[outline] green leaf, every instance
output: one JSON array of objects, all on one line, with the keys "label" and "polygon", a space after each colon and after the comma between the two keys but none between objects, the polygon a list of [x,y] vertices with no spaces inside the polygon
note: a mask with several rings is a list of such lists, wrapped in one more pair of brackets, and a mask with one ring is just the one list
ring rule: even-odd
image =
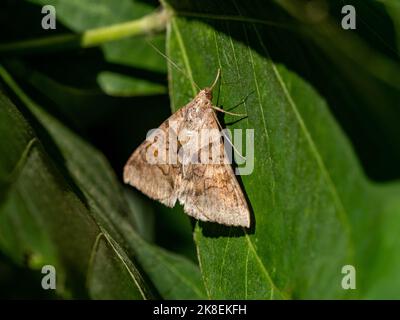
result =
[{"label": "green leaf", "polygon": [[400,50],[400,4],[398,1],[394,0],[381,0],[377,2],[383,5],[386,9],[388,13],[391,17],[395,28],[396,34],[397,49]]},{"label": "green leaf", "polygon": [[[332,0],[327,2],[326,12],[318,13],[318,1],[307,5],[308,1],[275,0],[282,10],[293,17],[294,32],[283,32],[279,29],[274,33],[269,33],[269,48],[274,58],[282,62],[311,83],[316,90],[326,99],[332,111],[351,140],[356,151],[368,176],[379,181],[400,177],[400,169],[398,165],[400,158],[400,149],[392,147],[400,144],[400,130],[397,119],[400,115],[398,104],[400,97],[400,70],[396,45],[396,19],[391,19],[382,3],[372,0],[353,0],[345,3],[353,6],[356,10],[356,30],[343,30],[341,24],[344,16],[341,12],[344,3]],[[323,17],[316,21],[309,21],[313,13]],[[257,16],[267,16],[261,11]],[[280,43],[284,37],[285,44]],[[287,17],[279,20],[287,21]],[[309,9],[314,4],[314,10]],[[290,50],[284,50],[288,46]]]},{"label": "green leaf", "polygon": [[[7,74],[4,68],[1,74],[17,95],[29,109],[40,123],[45,131],[51,138],[53,145],[49,142],[49,152],[57,159],[59,165],[63,164],[74,184],[85,199],[92,215],[101,228],[107,239],[112,238],[107,250],[97,243],[96,247],[107,252],[112,248],[120,247],[123,251],[119,252],[119,256],[137,260],[161,296],[165,298],[177,298],[182,299],[205,298],[204,290],[198,268],[191,262],[184,258],[147,243],[138,234],[131,222],[141,223],[142,218],[138,217],[138,212],[133,213],[130,209],[135,208],[147,214],[143,208],[129,206],[120,185],[116,179],[103,155],[65,127],[57,120],[48,114],[39,106],[30,100],[26,95]],[[96,285],[94,292],[96,299],[99,295],[108,292],[98,282],[96,274],[95,279],[88,282]],[[121,263],[128,266],[133,264],[126,259],[117,266],[110,260],[104,264],[111,264],[112,270],[117,272],[118,268],[122,268]],[[113,287],[120,288],[121,284],[116,283]],[[136,272],[125,272],[127,276]],[[92,266],[92,270],[98,270]],[[101,252],[100,257],[105,253]],[[114,245],[114,240],[118,245]]]},{"label": "green leaf", "polygon": [[[149,77],[165,73],[165,60],[145,41],[149,41],[161,49],[164,45],[164,35],[151,35],[147,40],[143,38],[129,38],[104,44],[100,47],[104,55],[104,62],[98,74],[96,81],[100,88],[106,93],[113,96],[134,96],[165,93],[166,89],[164,85],[150,80],[143,79],[142,74],[147,73]],[[75,32],[82,32],[92,28],[104,27],[119,23],[138,19],[155,10],[153,5],[131,0],[114,1],[104,0],[99,1],[61,0],[46,1],[40,0],[28,0],[39,5],[52,5],[56,8],[57,21]],[[120,65],[125,66],[124,74],[113,69]],[[77,72],[84,73],[84,69]],[[131,71],[125,74],[130,67]],[[81,64],[85,64],[84,59]]]},{"label": "green leaf", "polygon": [[[379,260],[381,241],[393,256],[387,258],[397,267],[398,254],[393,251],[394,244],[399,242],[398,237],[387,239],[389,221],[398,215],[398,202],[394,201],[396,192],[382,192],[386,187],[373,185],[366,179],[349,142],[335,121],[325,102],[311,86],[288,68],[272,58],[270,42],[285,39],[280,33],[283,27],[275,22],[282,12],[272,5],[267,11],[260,1],[251,5],[246,2],[233,1],[225,5],[223,10],[212,2],[184,2],[168,1],[176,15],[170,25],[167,41],[168,55],[201,87],[210,86],[219,68],[222,72],[219,90],[215,89],[215,102],[227,109],[237,105],[246,98],[234,111],[247,114],[247,118],[239,121],[230,115],[223,116],[231,129],[255,129],[254,170],[250,175],[240,177],[254,214],[253,226],[249,231],[197,222],[195,235],[202,273],[210,298],[268,299],[273,298],[326,298],[367,297],[376,283],[391,278],[399,279],[397,273]],[[172,110],[176,110],[189,102],[197,92],[196,87],[171,66],[170,70]],[[355,265],[357,272],[357,290],[347,291],[341,288],[342,267],[348,264]],[[387,283],[385,290],[379,291],[379,297],[392,297],[400,292],[398,281]],[[375,232],[370,229],[378,223],[380,229]],[[286,50],[296,50],[287,43]]]},{"label": "green leaf", "polygon": [[[2,204],[0,208],[0,249],[22,265],[26,262],[31,268],[40,270],[43,266],[49,264],[55,266],[57,274],[57,293],[65,297],[86,297],[85,279],[91,279],[92,273],[89,269],[91,255],[97,258],[92,261],[92,269],[106,265],[110,260],[123,266],[124,274],[120,275],[121,282],[132,283],[125,291],[126,297],[143,299],[149,296],[145,285],[134,265],[124,262],[123,253],[116,249],[100,252],[101,247],[96,245],[96,238],[101,237],[103,231],[93,219],[84,200],[46,153],[41,143],[16,108],[4,95],[0,92],[0,129],[3,139],[0,145],[2,155],[0,163],[1,173],[1,194]],[[104,285],[108,292],[107,298],[120,295],[105,280]],[[90,282],[88,289],[90,293],[93,289]],[[135,276],[128,277],[128,273]]]},{"label": "green leaf", "polygon": [[[134,290],[135,286],[140,289],[140,285],[136,283],[137,274],[131,274],[131,270],[135,270],[127,256],[121,258],[116,254],[125,254],[121,249],[116,250],[117,244],[113,243],[102,234],[100,234],[94,246],[96,249],[93,253],[90,262],[87,282],[91,297],[95,299],[141,299],[144,295],[142,291]],[[131,294],[136,292],[136,297]],[[132,281],[125,281],[131,278]]]},{"label": "green leaf", "polygon": [[105,71],[106,72],[101,72],[98,76],[98,81],[99,85],[104,92],[110,95],[121,96],[133,96],[137,92],[141,95],[148,95],[161,94],[166,93],[166,89],[164,86],[157,84],[141,79],[125,76],[123,75]]},{"label": "green leaf", "polygon": [[[364,249],[361,253],[365,255],[365,269],[369,271],[364,280],[368,285],[364,297],[368,299],[398,299],[400,291],[400,277],[398,271],[400,267],[399,243],[400,215],[400,183],[391,183],[384,185],[378,185],[375,191],[377,196],[380,196],[382,201],[382,209],[377,211],[364,230],[360,230],[360,237],[362,237],[364,242]],[[374,247],[374,251],[367,251],[367,247]],[[358,221],[363,220],[363,216],[359,216]],[[361,231],[365,231],[362,235]]]}]

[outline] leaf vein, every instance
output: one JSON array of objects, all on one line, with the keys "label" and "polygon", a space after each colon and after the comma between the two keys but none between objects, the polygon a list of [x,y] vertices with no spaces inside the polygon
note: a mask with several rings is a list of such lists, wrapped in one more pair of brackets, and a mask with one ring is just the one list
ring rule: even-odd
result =
[{"label": "leaf vein", "polygon": [[180,46],[181,51],[185,66],[188,72],[188,75],[191,81],[191,85],[194,97],[197,93],[197,90],[194,84],[194,80],[192,70],[190,66],[190,65],[186,49],[180,32],[178,27],[177,27],[175,19],[172,19],[172,25],[176,34],[179,46]]}]

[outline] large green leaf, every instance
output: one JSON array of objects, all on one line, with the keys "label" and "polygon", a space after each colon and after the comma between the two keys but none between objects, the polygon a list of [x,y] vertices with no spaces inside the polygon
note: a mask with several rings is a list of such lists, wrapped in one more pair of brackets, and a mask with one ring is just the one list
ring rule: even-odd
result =
[{"label": "large green leaf", "polygon": [[[126,283],[126,290],[122,293],[125,297],[142,299],[151,296],[135,266],[127,260],[119,248],[112,246],[105,253],[97,243],[97,238],[101,238],[106,234],[93,219],[84,200],[63,175],[45,151],[41,143],[13,104],[1,92],[0,97],[0,128],[3,139],[1,145],[1,195],[2,203],[0,213],[0,249],[20,264],[28,263],[31,268],[40,270],[45,265],[49,264],[55,266],[57,274],[57,293],[65,297],[85,297],[88,289],[91,296],[99,297],[91,279],[96,276],[96,269],[106,269],[111,273],[120,273],[120,283]],[[107,297],[120,297],[121,293],[116,284],[109,277],[101,283],[107,290]],[[86,289],[85,280],[90,281]]]},{"label": "large green leaf", "polygon": [[[104,233],[104,238],[95,233],[96,241],[93,245],[96,250],[91,259],[92,263],[90,269],[94,272],[87,281],[90,292],[94,298],[107,297],[128,297],[129,289],[132,285],[126,284],[124,277],[133,276],[129,268],[122,274],[112,274],[131,266],[138,260],[147,276],[152,280],[152,284],[162,297],[187,299],[192,298],[204,298],[204,290],[202,285],[198,268],[191,262],[182,257],[168,252],[146,242],[141,238],[133,225],[142,219],[137,212],[131,212],[133,206],[129,206],[119,184],[115,178],[106,160],[98,151],[86,143],[29,99],[10,77],[3,68],[1,74],[3,78],[32,113],[40,124],[41,129],[49,154],[53,156],[76,188],[78,193],[84,200],[93,217]],[[113,250],[118,250],[118,259],[123,259],[123,264],[116,264],[116,258],[108,257],[108,253]],[[108,273],[107,281],[102,282],[101,269]],[[103,266],[98,266],[95,262],[107,259]],[[36,198],[41,199],[42,194],[38,194]],[[32,223],[27,223],[28,228]],[[26,234],[21,230],[22,235]]]},{"label": "large green leaf", "polygon": [[[255,165],[252,174],[240,177],[254,214],[251,230],[241,230],[197,222],[195,235],[203,277],[209,295],[214,298],[319,298],[366,297],[394,297],[400,293],[399,276],[393,266],[398,266],[399,255],[394,248],[399,242],[398,237],[388,237],[391,232],[388,227],[396,229],[399,217],[398,186],[388,187],[372,185],[366,178],[348,141],[330,113],[325,102],[312,87],[282,64],[272,59],[270,43],[282,26],[272,21],[284,13],[273,5],[268,12],[261,2],[252,3],[233,1],[225,4],[223,9],[212,1],[182,2],[168,1],[175,16],[170,23],[167,41],[168,54],[199,87],[210,86],[219,68],[223,71],[218,92],[218,103],[229,109],[248,97],[234,112],[247,113],[247,118],[228,126],[228,128],[255,129]],[[184,105],[198,92],[195,86],[171,66],[171,97],[173,111]],[[348,264],[355,265],[358,274],[357,290],[349,292],[341,288],[342,267]],[[386,290],[372,290],[380,282],[385,282]],[[238,120],[225,114],[225,124]],[[298,49],[283,43],[287,51]],[[381,263],[381,254],[391,263]],[[265,12],[269,19],[261,19]]]},{"label": "large green leaf", "polygon": [[[303,78],[310,82],[317,91],[324,96],[341,125],[351,139],[368,176],[378,180],[385,180],[400,176],[400,169],[398,165],[400,158],[400,148],[393,147],[400,144],[400,132],[397,120],[400,116],[398,105],[400,97],[400,71],[398,53],[396,47],[396,19],[389,17],[396,13],[396,6],[389,6],[389,2],[385,2],[387,11],[382,2],[371,0],[353,0],[346,2],[346,5],[353,5],[356,11],[356,30],[342,30],[341,21],[344,16],[341,12],[344,3],[339,1],[317,1],[310,3],[306,1],[274,0],[285,14],[289,14],[296,27],[295,32],[282,32],[278,28],[277,32],[269,34],[269,48],[274,58],[283,62]],[[283,37],[290,49],[280,42]],[[328,3],[325,9],[317,4]],[[321,17],[315,21],[311,21],[313,16]],[[314,3],[314,10],[309,9]],[[261,12],[259,16],[266,16]]]}]

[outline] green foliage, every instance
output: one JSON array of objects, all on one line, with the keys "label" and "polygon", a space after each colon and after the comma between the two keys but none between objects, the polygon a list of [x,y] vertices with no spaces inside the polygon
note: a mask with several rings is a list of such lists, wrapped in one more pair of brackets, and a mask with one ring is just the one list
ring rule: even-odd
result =
[{"label": "green foliage", "polygon": [[[398,250],[400,223],[400,184],[394,181],[400,177],[399,129],[400,67],[398,52],[399,29],[397,23],[400,8],[394,2],[350,1],[357,9],[357,31],[345,31],[340,28],[340,4],[329,0],[330,16],[303,6],[303,1],[227,1],[222,4],[214,1],[168,1],[162,3],[170,14],[166,33],[130,38],[102,44],[97,48],[83,50],[58,47],[55,53],[46,46],[27,56],[17,45],[14,53],[1,55],[0,134],[0,259],[7,270],[33,269],[32,281],[36,281],[43,264],[53,264],[57,270],[57,298],[87,297],[97,299],[178,299],[209,298],[213,299],[398,298],[400,293],[400,255]],[[169,64],[168,71],[170,101],[173,112],[184,105],[197,93],[196,86],[209,87],[220,68],[222,76],[214,94],[215,104],[248,116],[242,119],[226,114],[220,118],[227,128],[255,129],[254,172],[240,178],[252,211],[253,227],[248,230],[190,221],[179,207],[169,210],[122,186],[120,178],[124,161],[145,136],[147,130],[155,127],[168,116],[166,61],[146,41],[164,51],[180,70]],[[49,37],[49,33],[80,32],[136,19],[152,12],[157,4],[138,1],[31,0],[3,7],[21,18],[46,3],[57,7],[58,31],[35,30],[35,19],[26,19],[26,30],[16,30],[2,41],[14,41],[36,36]],[[357,269],[357,290],[342,290],[342,266],[352,264]],[[378,22],[377,34],[368,31]]]}]

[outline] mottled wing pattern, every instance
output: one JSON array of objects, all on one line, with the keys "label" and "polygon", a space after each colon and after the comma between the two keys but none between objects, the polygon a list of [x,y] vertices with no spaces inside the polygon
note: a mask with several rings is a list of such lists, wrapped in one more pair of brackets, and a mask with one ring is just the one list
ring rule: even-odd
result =
[{"label": "mottled wing pattern", "polygon": [[190,180],[183,180],[184,187],[179,196],[179,200],[184,206],[184,211],[195,218],[204,221],[211,221],[227,225],[250,227],[250,221],[249,210],[243,194],[237,181],[230,165],[221,164],[205,165],[200,164],[198,165],[193,165],[190,170],[192,174]]},{"label": "mottled wing pattern", "polygon": [[[179,187],[181,183],[181,166],[179,162],[175,164],[162,163],[154,164],[148,162],[146,158],[146,154],[151,146],[157,142],[150,136],[136,149],[127,162],[124,168],[124,182],[133,186],[151,198],[157,200],[170,207],[174,206],[177,199]],[[168,118],[158,129],[164,131],[167,138],[164,152],[169,153],[169,147],[168,140],[169,134],[178,134],[168,125],[172,122],[179,123],[183,122],[188,105],[182,108]]]},{"label": "mottled wing pattern", "polygon": [[[186,168],[183,169],[181,190],[178,197],[180,203],[184,205],[184,211],[195,218],[204,221],[211,221],[227,225],[250,227],[250,215],[248,206],[239,184],[236,178],[231,165],[227,162],[225,150],[222,138],[220,136],[211,140],[215,143],[219,143],[220,155],[219,163],[201,164],[191,164]],[[205,113],[207,117],[204,122],[202,128],[213,129],[219,129],[217,121],[215,117],[214,111],[210,109]],[[201,153],[201,150],[196,151]]]},{"label": "mottled wing pattern", "polygon": [[[184,132],[198,132],[203,129],[215,129],[210,144],[199,145],[186,143],[182,140],[175,149],[171,148],[172,152],[178,153],[180,146],[185,159],[201,158],[200,153],[215,146],[220,152],[220,157],[218,163],[189,163],[177,161],[176,163],[149,163],[146,157],[148,150],[152,151],[157,139],[151,136],[136,149],[128,161],[124,169],[124,181],[135,187],[151,198],[157,200],[170,207],[174,206],[177,200],[184,206],[184,211],[189,215],[204,221],[212,221],[227,225],[250,227],[250,215],[247,203],[231,166],[227,160],[223,141],[221,137],[217,120],[210,98],[210,91],[202,90],[189,104],[179,110],[164,122],[158,129],[163,131],[167,141],[170,134],[175,135],[174,139]],[[168,153],[170,146],[166,142],[165,149],[159,151]],[[179,125],[172,128],[171,123],[176,123]]]}]

